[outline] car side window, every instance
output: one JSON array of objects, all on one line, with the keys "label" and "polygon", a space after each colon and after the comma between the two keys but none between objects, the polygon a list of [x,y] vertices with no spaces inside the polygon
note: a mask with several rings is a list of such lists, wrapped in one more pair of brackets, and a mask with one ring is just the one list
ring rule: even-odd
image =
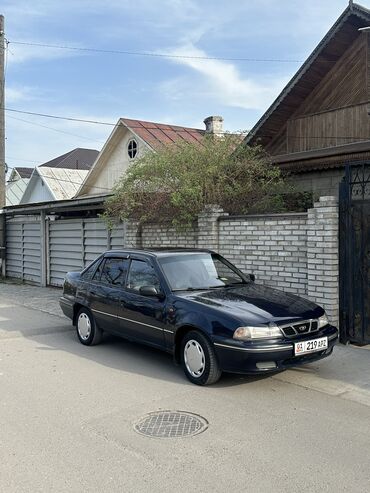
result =
[{"label": "car side window", "polygon": [[101,259],[95,261],[87,267],[87,269],[83,272],[82,277],[83,280],[86,281],[90,281],[93,277],[97,268],[98,264],[100,264],[102,263]]},{"label": "car side window", "polygon": [[101,275],[105,261],[105,259],[102,259],[91,280],[94,281],[99,281],[101,277]]},{"label": "car side window", "polygon": [[159,292],[161,289],[160,282],[158,277],[153,267],[144,261],[138,260],[132,260],[131,263],[127,283],[127,287],[135,291],[139,292],[141,287],[146,286],[155,286]]},{"label": "car side window", "polygon": [[124,284],[126,277],[128,266],[128,259],[112,258],[107,258],[104,264],[101,274],[101,282],[115,286],[119,286]]}]

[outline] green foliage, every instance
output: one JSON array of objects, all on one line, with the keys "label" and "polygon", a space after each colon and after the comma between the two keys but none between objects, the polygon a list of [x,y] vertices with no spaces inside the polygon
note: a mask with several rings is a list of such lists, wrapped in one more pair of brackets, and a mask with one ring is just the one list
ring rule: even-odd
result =
[{"label": "green foliage", "polygon": [[129,218],[142,222],[170,222],[178,228],[191,224],[205,207],[212,204],[221,206],[225,211],[234,214],[284,212],[292,208],[297,210],[301,196],[290,186],[278,167],[272,165],[260,146],[249,147],[243,144],[240,135],[228,134],[221,138],[206,136],[201,143],[191,144],[184,142],[168,145],[155,152],[148,152],[130,166],[126,173],[115,186],[113,196],[106,201],[105,215],[108,222],[119,219],[123,220]]}]

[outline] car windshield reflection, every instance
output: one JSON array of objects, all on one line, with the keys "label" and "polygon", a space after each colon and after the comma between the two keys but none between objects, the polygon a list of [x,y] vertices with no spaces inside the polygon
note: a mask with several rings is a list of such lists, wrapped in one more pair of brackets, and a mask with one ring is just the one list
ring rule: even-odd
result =
[{"label": "car windshield reflection", "polygon": [[240,284],[245,284],[247,281],[237,269],[227,264],[220,256],[205,252],[194,254],[171,255],[167,257],[162,257],[159,261],[170,286],[173,291],[191,291],[222,288]]}]

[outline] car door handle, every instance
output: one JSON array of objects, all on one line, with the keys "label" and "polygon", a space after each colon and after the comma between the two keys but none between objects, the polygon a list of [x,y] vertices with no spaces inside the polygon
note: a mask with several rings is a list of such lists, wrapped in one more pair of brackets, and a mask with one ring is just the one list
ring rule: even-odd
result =
[{"label": "car door handle", "polygon": [[90,291],[90,294],[93,296],[97,295],[96,294],[96,292],[94,291]]}]

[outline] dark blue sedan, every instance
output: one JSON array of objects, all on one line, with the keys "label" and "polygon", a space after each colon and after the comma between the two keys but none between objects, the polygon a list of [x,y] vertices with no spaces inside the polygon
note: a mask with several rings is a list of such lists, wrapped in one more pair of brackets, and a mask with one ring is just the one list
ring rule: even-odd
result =
[{"label": "dark blue sedan", "polygon": [[172,353],[176,362],[182,365],[188,380],[199,385],[207,385],[217,382],[223,371],[246,374],[274,372],[327,357],[331,354],[338,339],[338,330],[329,323],[323,308],[305,299],[254,283],[254,275],[246,275],[217,253],[206,250],[149,250],[127,249],[106,252],[80,273],[72,272],[67,274],[60,304],[65,315],[72,319],[80,342],[85,345],[93,345],[100,342],[104,331],[135,341],[156,347]]}]

